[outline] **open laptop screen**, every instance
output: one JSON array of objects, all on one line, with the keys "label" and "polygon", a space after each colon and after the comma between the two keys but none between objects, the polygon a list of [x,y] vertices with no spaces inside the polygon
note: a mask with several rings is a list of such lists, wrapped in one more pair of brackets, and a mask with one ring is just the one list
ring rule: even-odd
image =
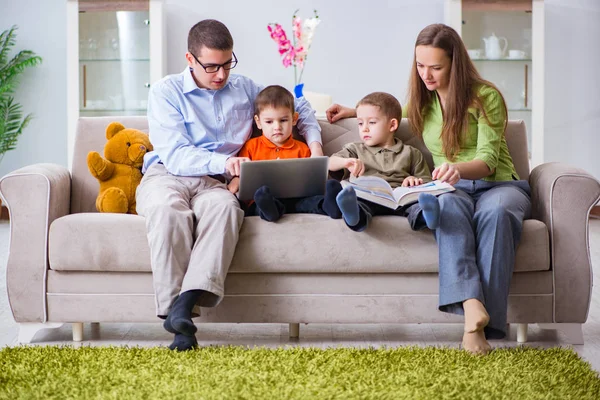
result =
[{"label": "open laptop screen", "polygon": [[328,157],[323,156],[319,157],[257,161],[246,162],[241,164],[239,199],[244,201],[253,199],[255,191],[260,187],[265,185],[269,187],[272,194],[278,198],[290,198],[305,197],[324,194],[328,171]]}]

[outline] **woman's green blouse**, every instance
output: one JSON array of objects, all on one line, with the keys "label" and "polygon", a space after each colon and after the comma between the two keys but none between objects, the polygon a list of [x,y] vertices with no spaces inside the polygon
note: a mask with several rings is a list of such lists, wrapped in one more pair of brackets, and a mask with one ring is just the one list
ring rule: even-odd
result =
[{"label": "woman's green blouse", "polygon": [[434,100],[424,111],[424,118],[423,139],[426,146],[432,154],[435,168],[445,162],[451,163],[466,162],[474,160],[483,160],[494,173],[482,179],[488,181],[505,181],[519,179],[509,152],[505,137],[505,120],[506,112],[504,103],[500,94],[497,90],[487,85],[482,85],[478,92],[483,108],[487,115],[487,119],[480,109],[471,106],[468,110],[468,129],[463,139],[460,151],[452,162],[447,159],[442,148],[441,134],[443,123],[443,115],[438,96],[434,96]]}]

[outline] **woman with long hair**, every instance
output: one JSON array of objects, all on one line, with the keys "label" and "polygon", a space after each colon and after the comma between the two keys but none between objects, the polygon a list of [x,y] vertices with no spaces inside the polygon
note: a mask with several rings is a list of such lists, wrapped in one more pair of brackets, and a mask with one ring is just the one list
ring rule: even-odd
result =
[{"label": "woman with long hair", "polygon": [[[457,191],[439,196],[421,195],[419,199],[423,217],[422,226],[427,226],[434,231],[439,251],[439,309],[444,312],[464,315],[465,321],[462,345],[465,350],[477,354],[487,354],[491,348],[486,339],[500,339],[506,336],[508,292],[514,265],[516,248],[521,236],[523,220],[529,217],[531,212],[530,189],[527,181],[519,180],[505,139],[507,111],[503,96],[495,86],[481,77],[469,57],[463,42],[455,30],[443,24],[432,24],[422,30],[416,40],[405,115],[414,133],[422,138],[433,158],[435,168],[431,177],[453,184]],[[355,110],[335,104],[326,111],[330,122],[356,115]]]}]

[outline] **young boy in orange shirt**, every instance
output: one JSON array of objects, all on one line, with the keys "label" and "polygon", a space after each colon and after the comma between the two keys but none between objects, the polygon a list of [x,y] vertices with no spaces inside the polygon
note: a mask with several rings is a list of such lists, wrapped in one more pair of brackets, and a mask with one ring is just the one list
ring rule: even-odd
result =
[{"label": "young boy in orange shirt", "polygon": [[[255,114],[254,118],[258,127],[263,134],[246,142],[239,152],[238,157],[247,157],[253,160],[267,160],[297,158],[307,158],[311,156],[311,152],[306,144],[292,138],[292,131],[298,120],[298,114],[294,108],[294,96],[286,89],[277,85],[271,85],[262,90],[255,99]],[[326,194],[302,198],[280,199],[274,197],[267,186],[260,187],[254,194],[254,202],[249,205],[246,210],[246,216],[258,215],[264,220],[272,222],[276,221],[286,213],[313,213],[327,215],[336,219],[341,218],[341,213],[336,201],[336,196],[342,189],[341,184],[335,180],[328,180],[326,184]],[[227,187],[233,194],[239,190],[239,177],[234,177]]]}]

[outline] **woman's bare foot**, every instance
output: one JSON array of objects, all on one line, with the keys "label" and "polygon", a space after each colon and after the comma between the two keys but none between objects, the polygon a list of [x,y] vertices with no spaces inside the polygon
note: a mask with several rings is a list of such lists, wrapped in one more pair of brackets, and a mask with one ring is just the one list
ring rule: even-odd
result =
[{"label": "woman's bare foot", "polygon": [[465,317],[465,322],[464,331],[467,333],[472,333],[478,331],[482,331],[484,327],[488,324],[490,318],[483,304],[479,300],[475,299],[469,299],[465,301],[464,300],[463,305]]},{"label": "woman's bare foot", "polygon": [[491,351],[491,347],[487,341],[484,334],[483,330],[479,330],[474,332],[464,332],[463,339],[462,343],[463,349],[474,355],[487,355]]}]

